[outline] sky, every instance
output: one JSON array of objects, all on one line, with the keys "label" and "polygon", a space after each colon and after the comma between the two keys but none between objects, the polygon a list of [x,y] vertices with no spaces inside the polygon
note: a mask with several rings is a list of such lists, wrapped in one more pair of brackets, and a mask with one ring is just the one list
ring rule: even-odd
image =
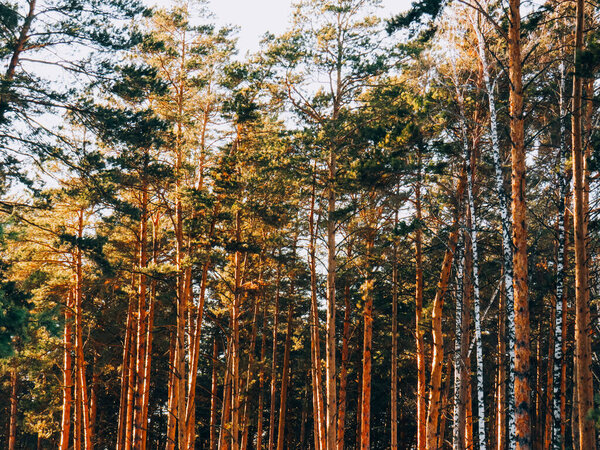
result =
[{"label": "sky", "polygon": [[[292,0],[209,0],[209,8],[217,17],[217,21],[221,24],[236,25],[240,27],[239,42],[240,53],[245,54],[248,50],[252,51],[257,50],[261,38],[267,31],[278,35],[286,30],[291,13]],[[388,18],[408,8],[412,0],[382,0],[381,17]]]}]

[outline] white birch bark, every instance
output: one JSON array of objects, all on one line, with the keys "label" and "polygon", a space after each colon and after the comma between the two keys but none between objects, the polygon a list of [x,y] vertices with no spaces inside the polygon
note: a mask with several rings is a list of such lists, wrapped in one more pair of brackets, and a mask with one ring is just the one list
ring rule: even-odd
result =
[{"label": "white birch bark", "polygon": [[504,187],[497,124],[497,115],[494,91],[494,84],[490,81],[489,67],[486,56],[484,39],[478,24],[472,23],[478,42],[478,52],[482,66],[485,85],[488,98],[488,103],[490,115],[490,132],[495,173],[496,190],[499,198],[502,229],[503,259],[508,327],[507,331],[509,354],[508,389],[508,403],[507,407],[508,423],[507,438],[509,450],[516,449],[515,396],[514,386],[515,376],[515,323],[513,277],[513,249],[511,239],[511,227],[507,193]]},{"label": "white birch bark", "polygon": [[565,124],[566,111],[564,98],[565,88],[565,71],[564,62],[561,62],[559,68],[561,77],[560,90],[560,106],[559,119],[560,123],[559,164],[557,176],[559,183],[558,233],[557,275],[556,298],[554,359],[553,370],[553,401],[552,410],[553,414],[552,435],[552,449],[561,450],[561,438],[560,434],[561,426],[560,395],[562,351],[562,322],[564,282],[565,232],[564,213],[566,206],[567,184],[565,177],[565,169],[567,154],[565,139],[566,135]]},{"label": "white birch bark", "polygon": [[467,135],[466,119],[464,115],[462,94],[457,87],[457,93],[462,116],[461,121],[462,135],[464,154],[467,176],[467,198],[471,217],[471,221],[468,225],[471,240],[473,280],[475,337],[476,353],[477,404],[477,416],[479,449],[486,450],[484,388],[483,387],[483,363],[481,334],[480,294],[479,285],[478,262],[477,231],[477,224],[473,193],[473,182],[472,157]]},{"label": "white birch bark", "polygon": [[461,356],[462,320],[462,309],[464,266],[464,253],[459,242],[457,253],[457,281],[456,304],[454,361],[454,399],[453,422],[453,449],[459,448],[460,440],[465,438],[459,435],[460,387],[462,383],[461,372],[462,363]]}]

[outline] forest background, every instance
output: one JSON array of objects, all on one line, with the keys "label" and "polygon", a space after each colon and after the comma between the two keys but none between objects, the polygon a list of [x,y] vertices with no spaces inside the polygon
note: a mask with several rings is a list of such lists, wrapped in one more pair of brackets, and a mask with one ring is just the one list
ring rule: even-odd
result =
[{"label": "forest background", "polygon": [[[254,46],[250,37],[211,15],[228,2],[177,1],[155,5],[123,0],[23,0],[0,3],[0,423],[0,442],[8,448],[227,449],[449,448],[596,449],[600,408],[594,396],[599,367],[598,108],[596,80],[600,72],[599,5],[592,1],[423,0],[412,3],[370,0],[304,0],[293,3],[289,19],[273,18],[259,1],[253,9],[276,30]],[[251,22],[247,3],[232,16]]]}]

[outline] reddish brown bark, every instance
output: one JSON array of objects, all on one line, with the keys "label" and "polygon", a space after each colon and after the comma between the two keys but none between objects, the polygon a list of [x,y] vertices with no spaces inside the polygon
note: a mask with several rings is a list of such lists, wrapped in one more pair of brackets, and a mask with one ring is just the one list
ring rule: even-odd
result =
[{"label": "reddish brown bark", "polygon": [[[580,448],[595,448],[595,435],[594,422],[588,418],[588,413],[593,407],[593,381],[591,369],[591,342],[590,335],[591,323],[589,303],[589,270],[587,252],[587,221],[588,207],[586,193],[589,188],[586,173],[585,150],[582,144],[582,78],[576,69],[573,80],[572,115],[572,156],[573,162],[574,236],[575,258],[575,363],[577,367],[576,384],[578,405],[578,421]],[[578,69],[583,48],[584,18],[585,1],[581,0],[576,0],[575,65]]]},{"label": "reddish brown bark", "polygon": [[426,446],[427,412],[426,409],[426,387],[424,334],[421,328],[423,317],[423,294],[424,290],[423,277],[423,254],[422,249],[423,245],[422,226],[421,185],[421,167],[422,161],[420,149],[418,152],[417,182],[415,188],[415,203],[417,224],[417,228],[415,232],[415,264],[416,268],[415,289],[415,332],[416,348],[417,370],[417,450],[425,450]]},{"label": "reddish brown bark", "polygon": [[17,367],[12,367],[10,373],[10,384],[11,388],[10,405],[9,431],[8,446],[8,450],[15,450],[16,446],[17,417],[17,402],[18,380],[18,376]]},{"label": "reddish brown bark", "polygon": [[363,318],[364,322],[363,341],[362,377],[361,410],[361,449],[366,450],[370,449],[371,407],[372,344],[373,324],[373,279],[371,265],[371,260],[375,236],[375,229],[372,223],[370,223],[367,237],[366,248],[366,258],[368,267],[366,269],[368,274],[363,285],[363,299],[364,303]]},{"label": "reddish brown bark", "polygon": [[[277,450],[284,450],[284,434],[286,421],[287,407],[287,401],[288,387],[290,375],[290,359],[293,316],[293,301],[291,301],[288,308],[287,327],[282,374],[280,398],[280,412],[278,426]],[[290,291],[290,298],[294,294],[293,279]]]},{"label": "reddish brown bark", "polygon": [[441,406],[441,394],[443,363],[443,356],[444,350],[443,345],[442,314],[444,299],[448,286],[451,273],[452,263],[456,249],[458,237],[458,217],[466,182],[465,170],[463,170],[460,177],[456,191],[457,192],[458,204],[455,213],[454,221],[450,235],[447,249],[445,253],[437,289],[432,308],[432,323],[433,351],[431,375],[431,388],[429,396],[429,402],[427,418],[426,437],[426,446],[428,450],[435,449],[437,444],[439,421]]},{"label": "reddish brown bark", "polygon": [[531,427],[531,391],[529,379],[530,361],[530,342],[527,267],[527,211],[525,195],[526,189],[526,171],[524,137],[523,95],[520,14],[521,0],[509,0],[509,29],[508,38],[510,93],[510,128],[512,167],[512,203],[514,291],[515,331],[515,403],[516,445],[519,450],[530,449],[532,444]]},{"label": "reddish brown bark", "polygon": [[65,323],[64,325],[63,340],[64,351],[63,356],[63,392],[62,407],[61,430],[59,448],[61,450],[67,450],[69,447],[69,442],[71,422],[72,390],[73,390],[72,367],[72,319],[73,297],[72,290],[69,290],[68,299],[65,306],[64,317]]}]

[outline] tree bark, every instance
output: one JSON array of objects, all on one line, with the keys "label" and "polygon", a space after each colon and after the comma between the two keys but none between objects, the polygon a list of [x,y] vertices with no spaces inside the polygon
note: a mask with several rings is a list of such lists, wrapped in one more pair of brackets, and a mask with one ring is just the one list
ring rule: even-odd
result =
[{"label": "tree bark", "polygon": [[[77,356],[76,360],[77,372],[77,376],[79,381],[80,397],[82,408],[82,421],[85,450],[92,450],[92,441],[89,412],[89,407],[86,377],[86,372],[83,348],[83,332],[82,293],[83,282],[82,267],[82,250],[79,244],[75,254],[75,325],[76,335],[75,344]],[[80,210],[78,216],[78,238],[80,243],[83,237],[83,210]]]},{"label": "tree bark", "polygon": [[[282,374],[280,397],[280,411],[278,425],[277,450],[284,450],[284,434],[286,421],[287,405],[288,386],[290,374],[290,360],[292,327],[293,319],[293,300],[290,300],[290,304],[288,307],[288,318],[284,355]],[[293,280],[291,280],[290,297],[293,297],[294,291]],[[288,447],[291,445],[288,441]]]},{"label": "tree bark", "polygon": [[415,233],[415,264],[416,268],[415,287],[415,332],[416,348],[417,370],[417,450],[425,450],[426,446],[427,411],[426,408],[426,386],[424,334],[421,328],[421,324],[423,319],[423,295],[424,291],[423,272],[423,256],[422,249],[423,245],[422,224],[421,185],[421,177],[422,155],[420,147],[417,150],[417,179],[415,189],[415,202],[417,225]]},{"label": "tree bark", "polygon": [[10,375],[10,384],[11,388],[10,405],[9,431],[8,446],[8,450],[15,450],[16,446],[17,418],[17,403],[18,381],[18,377],[17,366],[11,368]]},{"label": "tree bark", "polygon": [[277,372],[277,356],[278,332],[279,310],[280,284],[280,272],[281,268],[278,263],[277,271],[275,305],[273,316],[272,352],[271,376],[270,395],[270,407],[269,430],[268,450],[273,450],[275,435],[275,416],[276,394]]},{"label": "tree bark", "polygon": [[[515,403],[516,445],[519,450],[531,449],[532,442],[531,433],[531,405],[530,398],[531,392],[529,379],[530,363],[530,342],[527,267],[527,241],[526,170],[524,137],[522,64],[520,26],[520,0],[509,0],[509,33],[508,37],[510,94],[510,126],[512,169],[512,216],[513,232],[514,306],[515,316],[514,320],[515,338]],[[509,317],[509,328],[513,327]]]},{"label": "tree bark", "polygon": [[595,448],[595,433],[593,420],[588,420],[588,413],[593,407],[593,382],[591,370],[591,358],[589,292],[589,270],[587,256],[586,206],[584,197],[587,186],[584,148],[582,144],[582,85],[580,55],[583,49],[584,8],[584,0],[576,0],[575,69],[573,80],[572,121],[572,137],[574,220],[575,272],[575,301],[576,305],[575,326],[575,342],[576,346],[575,361],[577,368],[576,380],[578,403],[578,423],[580,444],[581,448]]},{"label": "tree bark", "polygon": [[456,191],[458,200],[451,231],[449,237],[448,246],[443,259],[441,272],[432,309],[432,326],[433,350],[431,376],[431,389],[429,395],[429,402],[427,418],[426,437],[426,445],[428,450],[432,450],[436,448],[441,406],[441,386],[443,366],[443,357],[444,349],[442,325],[442,315],[444,299],[447,290],[450,277],[453,260],[458,238],[458,217],[466,180],[464,169],[460,176]]},{"label": "tree bark", "polygon": [[71,422],[72,390],[73,390],[72,367],[72,328],[73,294],[72,290],[69,290],[67,302],[65,306],[64,317],[65,322],[64,326],[63,341],[64,348],[63,361],[63,390],[62,409],[61,428],[59,450],[67,450],[69,447],[69,442]]},{"label": "tree bark", "polygon": [[366,261],[367,266],[365,270],[367,275],[363,287],[363,297],[364,305],[363,318],[364,322],[363,341],[362,376],[362,388],[361,403],[362,407],[361,416],[361,450],[370,450],[371,405],[371,394],[372,350],[373,318],[373,286],[372,261],[371,261],[376,231],[374,220],[369,220],[366,241]]}]

